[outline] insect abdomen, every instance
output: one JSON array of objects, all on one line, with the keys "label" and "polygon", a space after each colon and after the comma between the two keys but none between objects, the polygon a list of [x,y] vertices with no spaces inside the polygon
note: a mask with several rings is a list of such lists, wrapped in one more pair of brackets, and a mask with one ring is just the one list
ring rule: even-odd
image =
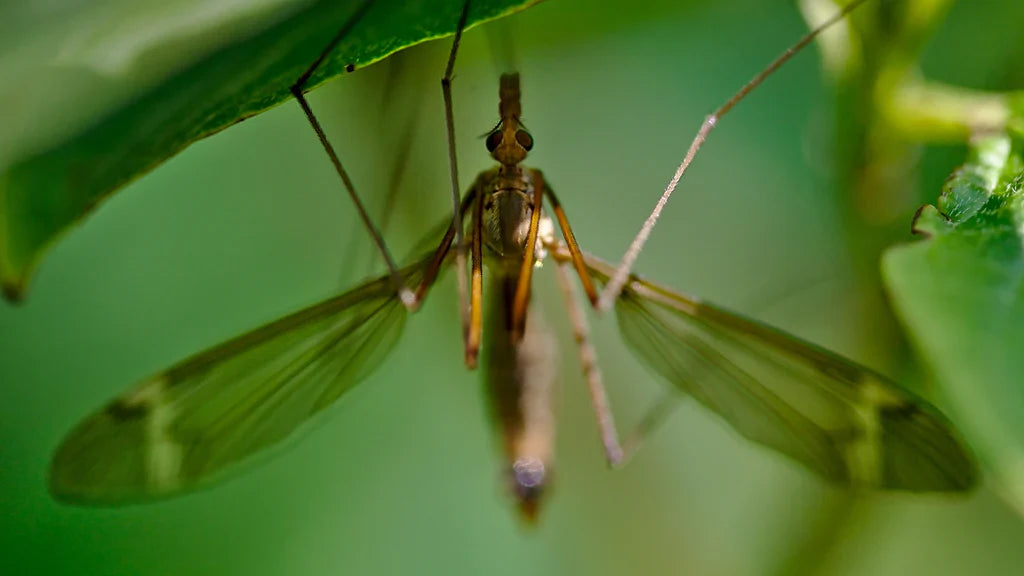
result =
[{"label": "insect abdomen", "polygon": [[486,388],[495,422],[507,457],[509,485],[525,518],[531,521],[535,516],[545,489],[550,483],[554,452],[554,437],[555,429],[552,396],[557,369],[556,343],[536,314],[528,313],[523,337],[516,343],[511,330],[511,311],[517,276],[493,274],[490,289],[485,292],[493,298],[487,305],[487,322],[483,341]]}]

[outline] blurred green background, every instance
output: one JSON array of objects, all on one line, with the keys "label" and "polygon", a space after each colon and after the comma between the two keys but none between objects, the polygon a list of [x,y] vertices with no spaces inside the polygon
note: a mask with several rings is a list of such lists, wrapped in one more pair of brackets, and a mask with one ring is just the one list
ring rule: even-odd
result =
[{"label": "blurred green background", "polygon": [[[707,412],[684,401],[625,470],[608,472],[550,270],[539,274],[537,293],[563,343],[556,486],[535,529],[521,526],[499,480],[500,456],[491,437],[478,376],[463,367],[451,276],[439,285],[388,361],[307,434],[276,457],[211,490],[153,505],[97,510],[60,507],[45,492],[49,454],[72,424],[129,384],[208,345],[351,285],[381,267],[298,107],[292,101],[197,144],[116,196],[58,245],[43,263],[24,306],[0,305],[0,574],[283,574],[288,573],[619,574],[623,573],[788,574],[1014,573],[1024,559],[1024,523],[984,488],[968,498],[885,495],[854,497],[826,486],[801,468],[743,441]],[[616,260],[663,188],[703,117],[807,28],[791,1],[631,2],[628,6],[558,0],[467,33],[457,66],[455,97],[461,180],[465,184],[490,163],[479,137],[495,124],[502,34],[512,37],[524,90],[524,120],[537,141],[529,163],[542,169],[565,205],[581,244],[598,255]],[[835,96],[813,50],[797,59],[721,123],[671,203],[638,265],[642,273],[794,332],[918,387],[926,387],[881,299],[870,236],[907,241],[915,205],[934,200],[944,176],[963,158],[959,145],[918,150],[905,167],[917,185],[884,216],[853,225],[847,186],[839,180]],[[399,255],[444,216],[449,192],[439,85],[450,41],[425,44],[315,91],[313,102],[360,189],[380,213],[389,188],[398,190],[387,232]],[[926,76],[980,89],[1016,86],[1012,38],[992,33],[1007,22],[1014,0],[956,4],[929,44],[922,64]],[[628,430],[664,390],[625,350],[609,317],[595,321],[596,342],[621,428]],[[406,162],[396,159],[410,136]]]}]

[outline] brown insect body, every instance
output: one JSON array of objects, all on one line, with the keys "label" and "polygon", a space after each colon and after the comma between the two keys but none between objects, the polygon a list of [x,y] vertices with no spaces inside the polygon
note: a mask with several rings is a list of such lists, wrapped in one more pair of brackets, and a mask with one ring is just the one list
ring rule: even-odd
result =
[{"label": "brown insect body", "polygon": [[532,138],[521,126],[519,118],[521,111],[518,73],[501,76],[499,106],[500,122],[487,136],[487,147],[499,166],[480,175],[475,185],[479,205],[475,214],[473,242],[481,242],[490,275],[485,323],[486,335],[483,339],[486,390],[509,464],[508,475],[510,487],[526,520],[536,518],[541,496],[549,482],[554,453],[554,418],[551,395],[556,375],[557,356],[555,343],[538,316],[526,310],[522,329],[518,327],[514,304],[525,259],[531,259],[530,265],[541,262],[546,254],[542,244],[553,241],[553,229],[549,219],[538,213],[538,232],[532,252],[528,250],[531,224],[535,210],[542,210],[535,203],[534,171],[520,165],[533,143]]},{"label": "brown insect body", "polygon": [[528,315],[523,336],[516,338],[512,329],[511,304],[516,285],[516,277],[496,275],[489,284],[492,301],[488,304],[486,317],[487,335],[483,342],[486,392],[508,464],[507,473],[508,486],[526,520],[531,521],[536,518],[541,499],[550,481],[553,462],[555,425],[552,396],[557,375],[557,344],[537,313]]}]

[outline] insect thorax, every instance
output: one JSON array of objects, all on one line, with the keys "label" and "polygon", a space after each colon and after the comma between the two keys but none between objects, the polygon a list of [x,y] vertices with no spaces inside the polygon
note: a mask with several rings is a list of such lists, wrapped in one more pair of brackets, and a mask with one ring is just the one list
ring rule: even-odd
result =
[{"label": "insect thorax", "polygon": [[[535,188],[529,172],[515,167],[502,167],[486,174],[481,185],[483,205],[482,224],[483,240],[489,266],[499,272],[518,273],[524,257],[534,208],[533,203]],[[534,259],[538,264],[546,255],[544,245],[553,241],[553,229],[551,221],[541,213]]]}]

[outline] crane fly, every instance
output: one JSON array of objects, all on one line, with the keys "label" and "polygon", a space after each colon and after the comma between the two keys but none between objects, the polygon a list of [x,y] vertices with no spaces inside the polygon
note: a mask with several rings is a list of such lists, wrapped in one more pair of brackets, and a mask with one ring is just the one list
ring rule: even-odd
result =
[{"label": "crane fly", "polygon": [[[614,283],[622,269],[579,249],[563,207],[540,171],[522,165],[535,140],[521,123],[519,73],[509,73],[499,80],[499,122],[485,137],[486,146],[498,166],[481,173],[460,200],[456,194],[454,214],[436,248],[389,273],[206,350],[138,384],[84,420],[64,439],[53,459],[49,488],[58,499],[78,503],[116,504],[175,495],[211,483],[248,458],[282,441],[368,376],[395,347],[410,311],[420,304],[443,271],[455,267],[467,300],[463,317],[466,366],[481,364],[505,455],[509,485],[525,517],[532,519],[552,478],[554,422],[549,395],[556,379],[556,348],[542,316],[530,305],[533,270],[550,259],[558,274],[609,464],[618,465],[628,459],[632,446],[619,444],[582,306],[569,282],[574,270],[591,305],[599,307],[599,287]],[[613,304],[623,341],[642,362],[684,396],[694,398],[751,441],[777,451],[831,482],[851,487],[920,491],[964,491],[976,482],[974,461],[948,420],[932,405],[881,375],[829,351],[722,308],[628,272],[617,289]],[[451,129],[450,77],[469,4],[465,6],[445,76],[446,106]],[[301,87],[294,91],[340,174],[344,171],[304,100]]]}]

